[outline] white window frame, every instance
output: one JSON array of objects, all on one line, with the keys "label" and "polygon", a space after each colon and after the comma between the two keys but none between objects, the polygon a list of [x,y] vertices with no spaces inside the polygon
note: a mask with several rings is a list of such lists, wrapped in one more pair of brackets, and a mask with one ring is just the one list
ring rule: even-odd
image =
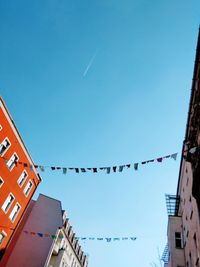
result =
[{"label": "white window frame", "polygon": [[6,237],[7,237],[7,233],[3,230],[1,231],[0,232],[0,233],[3,237],[3,239],[0,239],[0,247],[1,245]]},{"label": "white window frame", "polygon": [[[3,208],[1,209],[5,212],[3,213],[7,213],[12,205],[12,204],[15,199],[14,195],[11,193],[9,193],[1,208]],[[8,201],[10,196],[14,197],[13,198],[10,204],[6,210],[7,205],[9,202]]]},{"label": "white window frame", "polygon": [[[29,180],[27,183],[23,191],[26,197],[29,195],[30,192],[30,193],[33,187],[33,181],[32,180]],[[29,183],[31,183],[31,186],[30,189],[28,190],[29,186],[28,185],[29,185]],[[28,190],[28,191],[27,190]]]},{"label": "white window frame", "polygon": [[15,164],[11,165],[13,163],[13,159],[12,159],[15,155],[17,158],[17,162],[19,159],[19,158],[17,154],[16,153],[15,151],[12,156],[10,158],[6,164],[7,164],[7,166],[10,171],[14,168]]},{"label": "white window frame", "polygon": [[0,183],[0,188],[3,186],[4,182],[3,178],[0,176],[0,181],[3,183]]},{"label": "white window frame", "polygon": [[[23,170],[17,182],[20,188],[21,187],[22,187],[26,180],[28,176],[28,173],[25,171],[27,170]],[[23,181],[22,178],[23,172],[24,174],[25,172],[26,176]],[[21,182],[22,181],[22,184]]]},{"label": "white window frame", "polygon": [[[9,216],[9,219],[13,222],[14,222],[18,215],[21,209],[21,207],[19,203],[17,202],[13,208]],[[19,208],[15,214],[15,210],[18,205]]]},{"label": "white window frame", "polygon": [[6,140],[9,144],[7,148],[6,146],[6,148],[2,154],[0,154],[2,158],[3,155],[4,157],[4,155],[11,146],[11,143],[8,137],[7,137],[0,143],[0,147]]}]

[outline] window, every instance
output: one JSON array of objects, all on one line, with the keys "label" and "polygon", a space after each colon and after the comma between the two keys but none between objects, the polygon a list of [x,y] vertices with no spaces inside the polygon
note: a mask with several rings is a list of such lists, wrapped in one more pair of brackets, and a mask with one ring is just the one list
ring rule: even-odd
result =
[{"label": "window", "polygon": [[181,233],[179,232],[175,232],[175,247],[178,248],[182,248],[182,246]]},{"label": "window", "polygon": [[1,243],[2,245],[3,241],[7,235],[3,230],[1,233],[0,231],[0,245]]},{"label": "window", "polygon": [[18,155],[17,157],[16,153],[14,153],[7,163],[7,168],[8,166],[9,170],[13,170],[12,169],[18,160]]},{"label": "window", "polygon": [[30,179],[26,186],[24,190],[24,193],[27,197],[33,185],[32,181]]},{"label": "window", "polygon": [[74,263],[74,257],[72,261],[71,267],[73,267]]},{"label": "window", "polygon": [[192,267],[193,266],[192,262],[191,251],[189,254],[189,266]]},{"label": "window", "polygon": [[0,186],[1,188],[4,182],[2,178],[0,176]]},{"label": "window", "polygon": [[193,211],[192,209],[190,216],[190,220],[192,220],[193,215]]},{"label": "window", "polygon": [[18,185],[21,187],[25,181],[28,175],[26,171],[23,171],[18,180]]},{"label": "window", "polygon": [[12,211],[13,212],[11,212],[9,217],[12,222],[14,222],[14,221],[18,214],[21,208],[19,204],[17,203],[14,207]]},{"label": "window", "polygon": [[197,242],[196,233],[195,232],[193,238],[194,240],[195,246],[197,249]]},{"label": "window", "polygon": [[11,194],[10,193],[3,205],[2,208],[6,214],[6,212],[7,212],[11,205],[14,200],[14,196]]},{"label": "window", "polygon": [[8,138],[3,139],[5,140],[0,144],[0,155],[2,156],[6,151],[9,147],[10,146],[10,142],[9,142]]},{"label": "window", "polygon": [[63,235],[61,235],[61,232],[58,236],[58,238],[61,238],[60,247],[60,249],[65,249],[66,245],[65,246],[65,241]]}]

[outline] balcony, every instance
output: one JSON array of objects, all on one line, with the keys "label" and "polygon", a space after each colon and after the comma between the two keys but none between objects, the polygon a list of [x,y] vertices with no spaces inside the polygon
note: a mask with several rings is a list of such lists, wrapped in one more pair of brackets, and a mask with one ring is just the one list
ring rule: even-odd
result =
[{"label": "balcony", "polygon": [[55,256],[57,256],[59,251],[59,245],[55,243],[54,245],[52,254]]},{"label": "balcony", "polygon": [[166,200],[166,204],[168,216],[178,216],[179,206],[180,202],[180,198],[179,196],[166,194],[165,196]]},{"label": "balcony", "polygon": [[168,264],[169,260],[169,247],[167,243],[166,245],[163,252],[161,259],[165,265]]}]

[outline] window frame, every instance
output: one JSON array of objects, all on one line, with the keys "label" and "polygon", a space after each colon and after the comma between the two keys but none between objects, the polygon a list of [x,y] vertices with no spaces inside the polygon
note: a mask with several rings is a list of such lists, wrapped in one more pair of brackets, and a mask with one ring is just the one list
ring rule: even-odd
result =
[{"label": "window frame", "polygon": [[[178,249],[182,249],[183,247],[182,240],[182,236],[181,232],[175,232],[175,248]],[[180,245],[176,245],[179,243],[180,241]],[[178,236],[177,235],[177,234],[181,236],[180,237]]]},{"label": "window frame", "polygon": [[[23,191],[25,196],[28,197],[28,196],[31,191],[33,187],[33,182],[30,178],[26,185]],[[31,186],[29,190],[28,189],[28,187],[29,189],[28,184],[31,183]],[[26,191],[28,190],[28,192]]]},{"label": "window frame", "polygon": [[3,186],[4,182],[3,178],[0,176],[0,182],[1,180],[0,187],[1,188]]},{"label": "window frame", "polygon": [[[4,212],[6,214],[7,214],[15,199],[14,195],[11,193],[9,193],[1,208]],[[7,207],[6,205],[7,209],[6,208],[4,209],[3,207],[8,199],[10,195],[11,196],[12,196],[13,199],[12,200],[9,206]]]},{"label": "window frame", "polygon": [[[13,222],[14,222],[18,215],[21,209],[21,205],[17,202],[14,206],[11,212],[10,211],[9,219]],[[15,213],[13,212],[16,206],[20,207],[19,208],[17,211],[17,213]],[[11,218],[11,214],[15,216],[12,216],[12,218]]]},{"label": "window frame", "polygon": [[6,148],[1,155],[1,152],[0,155],[2,158],[4,155],[11,146],[11,143],[8,137],[3,138],[5,139],[0,143],[1,146],[3,143],[3,142],[7,141],[9,144],[8,148],[7,146]]},{"label": "window frame", "polygon": [[[24,169],[21,174],[20,177],[19,177],[17,182],[20,188],[21,188],[27,179],[28,178],[28,174],[26,170]],[[25,176],[24,181],[23,179],[21,184],[20,180],[22,176],[24,172],[26,174],[26,178]]]},{"label": "window frame", "polygon": [[[10,161],[11,162],[12,157],[15,156],[16,156],[17,159],[16,162],[19,160],[19,157],[15,151],[10,158],[6,163],[7,166],[10,171],[12,171],[13,167],[14,169],[15,163],[11,165],[10,164],[10,168],[8,165]],[[13,160],[12,163],[14,162]]]},{"label": "window frame", "polygon": [[5,238],[7,237],[7,233],[3,230],[1,232],[0,230],[0,235],[4,236],[2,237],[4,238],[0,239],[0,246],[1,246]]}]

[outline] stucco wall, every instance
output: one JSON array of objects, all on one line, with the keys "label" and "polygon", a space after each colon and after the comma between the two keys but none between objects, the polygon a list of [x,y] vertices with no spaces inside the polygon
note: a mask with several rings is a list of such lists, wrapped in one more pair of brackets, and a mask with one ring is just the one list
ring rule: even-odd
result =
[{"label": "stucco wall", "polygon": [[50,237],[42,237],[42,238],[37,235],[33,235],[27,234],[23,232],[25,230],[34,232],[55,234],[58,227],[62,227],[62,210],[60,201],[47,197],[43,195],[40,195],[34,206],[24,227],[19,238],[16,243],[11,255],[8,260],[5,266],[6,267],[44,267],[49,251],[53,241]]},{"label": "stucco wall", "polygon": [[176,248],[175,241],[175,232],[182,232],[182,221],[181,217],[173,216],[169,216],[168,225],[168,231],[169,249],[170,256],[169,258],[169,262],[168,266],[173,267],[181,266],[185,266],[184,253],[184,249],[182,248]]},{"label": "stucco wall", "polygon": [[[186,264],[188,263],[189,266],[196,266],[197,259],[199,258],[200,246],[199,247],[200,241],[200,230],[199,225],[200,221],[199,218],[199,214],[196,202],[192,195],[192,183],[193,181],[191,165],[188,161],[186,163],[184,159],[181,178],[182,182],[179,191],[181,201],[180,206],[180,210],[182,217],[183,238],[185,253],[186,260]],[[195,239],[195,234],[196,236],[196,242]]]}]

